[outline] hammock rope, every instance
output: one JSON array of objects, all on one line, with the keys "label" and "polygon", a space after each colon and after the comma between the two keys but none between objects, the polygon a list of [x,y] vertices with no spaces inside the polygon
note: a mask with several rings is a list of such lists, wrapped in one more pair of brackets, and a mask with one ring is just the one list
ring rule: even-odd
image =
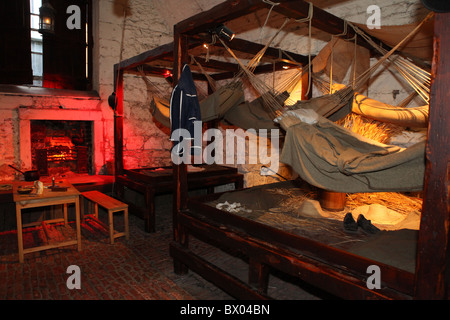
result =
[{"label": "hammock rope", "polygon": [[[395,46],[389,51],[378,46],[372,39],[356,26],[350,22],[346,22],[354,29],[356,34],[364,39],[383,55],[375,64],[366,70],[353,81],[353,89],[357,91],[362,88],[362,86],[366,84],[372,74],[387,60],[391,61],[400,73],[406,80],[428,104],[429,98],[429,87],[423,84],[429,84],[431,75],[426,71],[421,69],[409,61],[400,56],[396,56],[395,59],[390,59],[395,52],[405,43],[413,37],[418,32],[425,22],[433,16],[433,13],[431,13]],[[322,89],[326,86],[328,90],[331,94],[333,89],[332,78],[332,74],[328,83],[324,80],[314,76],[314,79]],[[419,81],[415,75],[424,80],[423,81]],[[337,37],[344,34],[336,35]]]},{"label": "hammock rope", "polygon": [[217,37],[224,47],[240,66],[240,70],[234,78],[235,79],[241,78],[244,74],[247,77],[252,85],[260,94],[265,103],[263,104],[268,107],[269,111],[274,118],[280,115],[279,111],[280,105],[279,101],[276,99],[276,95],[272,92],[271,88],[267,86],[264,82],[254,74],[255,69],[261,60],[269,46],[278,35],[288,22],[290,20],[286,18],[284,22],[279,29],[270,39],[267,43],[247,64],[247,66],[242,62],[220,37]]},{"label": "hammock rope", "polygon": [[142,78],[146,84],[147,86],[147,90],[154,93],[157,97],[162,98],[167,98],[164,96],[168,95],[162,91],[159,86],[155,85],[145,74],[143,66],[141,65],[142,66],[138,66],[137,69]]},{"label": "hammock rope", "polygon": [[276,3],[269,0],[262,0],[262,2],[266,3],[270,5],[272,5],[271,6],[268,13],[263,26],[262,27],[260,33],[260,43],[262,43],[263,31],[265,27],[266,26],[272,11],[274,7],[279,5],[281,3]]},{"label": "hammock rope", "polygon": [[367,81],[370,76],[381,64],[387,60],[389,60],[398,71],[427,104],[429,103],[429,99],[431,78],[431,74],[417,66],[403,57],[396,55],[394,59],[391,58],[395,51],[414,36],[418,32],[425,22],[432,18],[434,14],[431,12],[423,19],[421,23],[416,26],[411,32],[394,47],[389,51],[376,44],[375,42],[358,27],[350,23],[350,26],[354,29],[355,33],[362,37],[374,48],[380,52],[383,56],[374,66],[370,68],[362,75],[358,81],[359,83]]},{"label": "hammock rope", "polygon": [[214,93],[217,89],[217,85],[216,82],[205,70],[201,64],[197,61],[193,55],[190,55],[192,62],[193,62],[200,68],[201,72],[206,78],[210,86]]},{"label": "hammock rope", "polygon": [[[246,75],[252,85],[260,94],[270,112],[275,118],[281,115],[285,104],[295,103],[292,101],[288,101],[288,99],[284,99],[285,103],[281,103],[276,97],[281,92],[278,88],[278,92],[273,88],[271,88],[260,79],[254,75],[254,70],[259,63],[268,47],[283,29],[290,19],[286,19],[282,26],[279,29],[269,40],[263,48],[248,62],[246,67],[220,37],[216,37],[221,42],[224,47],[237,62],[240,66],[240,70],[235,78],[238,78]],[[306,70],[308,70],[308,87],[306,95],[310,92],[312,83],[311,56],[312,21],[314,4],[309,3],[309,10],[308,15],[306,18],[294,20],[298,23],[308,22],[309,46],[309,54],[308,56],[309,62],[307,66],[303,66],[297,62],[285,52],[281,51],[284,54],[289,57],[291,63],[295,63],[303,68],[287,81],[283,83],[283,86],[291,90],[298,84]],[[271,5],[271,9],[278,4],[267,0],[265,2]],[[284,61],[286,59],[278,59]]]}]

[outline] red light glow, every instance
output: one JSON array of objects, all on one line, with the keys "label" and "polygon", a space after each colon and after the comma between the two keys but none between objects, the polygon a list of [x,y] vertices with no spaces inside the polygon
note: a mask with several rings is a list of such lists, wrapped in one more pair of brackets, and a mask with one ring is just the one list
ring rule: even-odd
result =
[{"label": "red light glow", "polygon": [[164,74],[164,76],[165,78],[172,77],[172,73],[168,70],[166,70]]}]

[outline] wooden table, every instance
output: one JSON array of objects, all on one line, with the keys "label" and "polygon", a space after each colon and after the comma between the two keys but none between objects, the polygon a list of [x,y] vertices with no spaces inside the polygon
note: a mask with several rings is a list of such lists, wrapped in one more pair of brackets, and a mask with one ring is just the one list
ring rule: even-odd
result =
[{"label": "wooden table", "polygon": [[[17,189],[22,186],[33,184],[29,182],[13,182],[13,197],[16,207],[17,231],[18,240],[19,260],[22,264],[24,260],[24,254],[39,251],[66,246],[76,245],[79,252],[81,249],[80,210],[79,199],[80,192],[65,180],[57,182],[56,186],[63,187],[67,187],[67,191],[54,191],[51,189],[46,187],[41,195],[37,195],[35,189],[29,194],[18,194]],[[33,223],[22,225],[22,209],[59,205],[64,205],[64,218],[49,220],[47,222],[52,223],[64,221],[65,225],[68,226],[67,205],[72,203],[75,204],[76,228],[76,240],[63,241],[58,243],[45,245],[23,249],[23,228],[39,224],[37,223]]]},{"label": "wooden table", "polygon": [[[174,188],[174,184],[172,166],[165,167],[145,168],[124,170],[124,175],[116,175],[115,180],[116,187],[115,190],[116,196],[122,201],[128,204],[132,212],[144,219],[144,227],[146,232],[155,232],[156,228],[155,209],[154,199],[156,195],[171,193]],[[189,169],[187,174],[189,191],[206,188],[209,194],[215,192],[213,187],[232,183],[235,185],[235,189],[239,189],[243,188],[243,174],[238,173],[237,168],[230,167],[214,164],[210,165],[196,165],[195,168]],[[126,201],[124,191],[126,187],[144,195],[145,199],[145,207],[139,207],[130,201]]]}]

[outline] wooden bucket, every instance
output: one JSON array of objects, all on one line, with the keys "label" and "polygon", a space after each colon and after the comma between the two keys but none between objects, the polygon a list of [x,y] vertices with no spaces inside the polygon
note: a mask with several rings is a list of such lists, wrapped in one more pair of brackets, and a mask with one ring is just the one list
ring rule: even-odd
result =
[{"label": "wooden bucket", "polygon": [[346,202],[346,195],[345,193],[329,191],[327,190],[322,190],[320,193],[320,197],[319,201],[322,208],[322,209],[330,211],[340,211],[344,210]]}]

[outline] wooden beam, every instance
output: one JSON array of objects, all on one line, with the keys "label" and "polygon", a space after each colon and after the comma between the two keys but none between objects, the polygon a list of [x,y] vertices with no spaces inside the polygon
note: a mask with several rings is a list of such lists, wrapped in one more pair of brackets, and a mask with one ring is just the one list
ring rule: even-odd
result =
[{"label": "wooden beam", "polygon": [[[213,59],[206,60],[206,59],[199,56],[195,56],[195,58],[199,64],[203,67],[214,69],[222,71],[231,71],[235,72],[235,71],[239,70],[239,66],[237,64],[228,62],[221,61]],[[169,57],[165,57],[159,60],[170,63],[173,63],[173,56]],[[195,64],[190,61],[190,65],[195,66]]]},{"label": "wooden beam", "polygon": [[119,70],[117,71],[115,67],[115,84],[116,100],[116,107],[114,111],[114,142],[115,164],[115,176],[122,175],[123,173],[123,71]]},{"label": "wooden beam", "polygon": [[[173,192],[173,240],[184,247],[188,245],[188,238],[182,227],[179,225],[178,220],[179,212],[186,208],[188,194],[187,179],[187,166],[185,163],[177,164],[173,163],[173,183],[174,187]],[[174,31],[174,49],[173,53],[174,57],[173,76],[174,82],[173,86],[176,86],[180,77],[182,70],[184,64],[188,62],[187,49],[188,44],[187,37],[184,35]],[[178,274],[183,274],[187,273],[187,266],[174,259],[174,272]]]},{"label": "wooden beam", "polygon": [[175,25],[175,33],[179,33],[193,35],[205,32],[224,22],[252,13],[257,10],[268,7],[268,5],[261,0],[229,0],[215,6],[209,10],[202,12],[182,21]]},{"label": "wooden beam", "polygon": [[[345,31],[345,20],[342,19],[320,8],[313,6],[312,26],[316,28],[332,35],[341,34]],[[279,5],[275,6],[273,10],[289,18],[296,19],[303,19],[308,17],[310,3],[302,0],[297,1],[280,3]],[[358,37],[356,42],[360,45],[372,51],[373,51],[372,46],[360,37]],[[346,38],[353,38],[355,34],[354,30],[349,25],[347,28],[347,34]],[[384,48],[390,50],[391,48],[383,43],[379,40],[372,37],[377,43],[383,44]]]},{"label": "wooden beam", "polygon": [[202,67],[214,69],[222,71],[228,71],[235,72],[239,71],[240,68],[238,64],[210,59],[208,61],[204,58],[200,57],[195,57],[196,60]]},{"label": "wooden beam", "polygon": [[[261,74],[270,73],[274,71],[277,71],[284,70],[286,66],[289,69],[294,68],[298,68],[299,66],[298,65],[290,64],[283,62],[276,62],[274,66],[274,64],[267,64],[261,65],[256,67],[253,73],[256,75],[257,74]],[[235,76],[235,72],[224,72],[222,73],[210,74],[211,78],[212,78],[217,81],[220,80],[224,80],[232,78]]]},{"label": "wooden beam", "polygon": [[[144,73],[144,74],[148,74],[159,77],[166,77],[168,71],[169,72],[173,74],[173,69],[170,68],[156,67],[149,66],[145,64],[141,66]],[[207,79],[205,75],[204,74],[192,72],[192,75],[194,80],[203,81],[207,81]],[[136,68],[134,69],[130,69],[126,71],[127,74],[131,74],[140,75],[142,74]]]},{"label": "wooden beam", "polygon": [[120,62],[114,67],[124,70],[134,68],[145,63],[156,60],[160,59],[166,56],[172,56],[174,48],[172,43],[167,43],[169,44],[162,45],[155,48],[147,51],[128,59],[124,60]]},{"label": "wooden beam", "polygon": [[[173,72],[172,68],[156,67],[151,66],[144,64],[140,66],[144,74],[150,74],[155,76],[159,76],[163,77],[167,75],[167,72],[173,73]],[[137,68],[135,68],[126,70],[127,75],[128,74],[133,74],[140,75],[140,73]]]},{"label": "wooden beam", "polygon": [[[263,49],[264,45],[249,41],[237,38],[236,38],[226,44],[232,50],[255,55]],[[268,47],[264,53],[264,57],[269,58],[276,59],[280,58],[282,59],[286,59],[290,60],[290,58],[277,48]],[[308,64],[308,57],[306,56],[290,52],[286,52],[296,61],[293,61],[303,65]],[[219,42],[215,44],[219,46],[221,45]]]},{"label": "wooden beam", "polygon": [[450,160],[450,108],[448,104],[450,96],[450,13],[435,13],[435,34],[434,43],[433,72],[430,101],[428,137],[426,152],[426,167],[424,193],[424,200],[419,233],[416,278],[416,298],[421,299],[447,299],[446,292],[449,279],[445,279],[447,264],[450,219],[449,214],[449,183],[448,179]]}]

